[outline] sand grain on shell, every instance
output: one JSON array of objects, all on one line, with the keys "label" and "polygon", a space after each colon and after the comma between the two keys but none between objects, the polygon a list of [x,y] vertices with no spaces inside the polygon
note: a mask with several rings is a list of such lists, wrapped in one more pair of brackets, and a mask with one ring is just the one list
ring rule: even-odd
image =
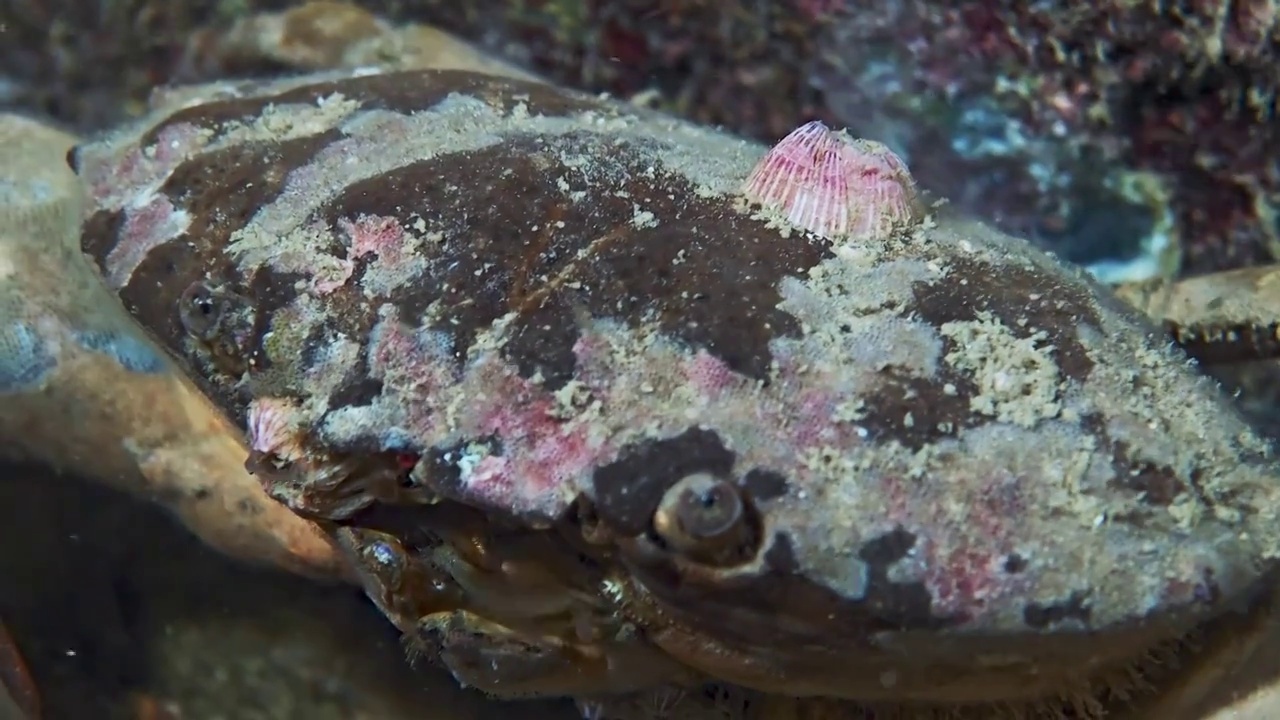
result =
[{"label": "sand grain on shell", "polygon": [[941,334],[951,339],[956,348],[944,358],[958,369],[971,373],[978,385],[979,393],[972,398],[971,407],[974,412],[1024,427],[1034,427],[1039,421],[1058,417],[1062,407],[1058,399],[1062,379],[1045,332],[1034,330],[1029,337],[1020,337],[988,312],[979,313],[977,321],[947,323],[940,328]]}]

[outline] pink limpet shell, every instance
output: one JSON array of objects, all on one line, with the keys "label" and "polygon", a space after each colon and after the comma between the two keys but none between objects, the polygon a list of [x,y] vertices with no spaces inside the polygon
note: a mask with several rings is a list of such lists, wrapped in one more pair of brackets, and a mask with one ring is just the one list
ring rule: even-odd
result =
[{"label": "pink limpet shell", "polygon": [[295,461],[302,456],[300,430],[297,424],[298,409],[294,401],[283,398],[266,397],[253,400],[249,406],[247,415],[248,437],[251,449],[287,462]]},{"label": "pink limpet shell", "polygon": [[850,137],[845,131],[834,132],[820,121],[812,121],[791,132],[766,153],[745,181],[742,192],[747,199],[782,217],[791,225],[832,240],[852,238],[870,239],[887,237],[897,230],[918,222],[923,213],[914,182],[904,162],[882,143]]}]

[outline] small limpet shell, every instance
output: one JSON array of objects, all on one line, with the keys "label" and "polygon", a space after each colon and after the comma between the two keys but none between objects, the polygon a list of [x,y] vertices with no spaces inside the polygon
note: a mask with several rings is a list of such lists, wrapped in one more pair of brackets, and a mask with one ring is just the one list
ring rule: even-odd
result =
[{"label": "small limpet shell", "polygon": [[833,131],[820,121],[812,121],[791,132],[766,153],[747,178],[742,193],[746,198],[783,217],[791,225],[832,240],[852,238],[883,238],[900,228],[917,222],[923,213],[914,182],[905,163],[884,144],[850,137],[845,131]]},{"label": "small limpet shell", "polygon": [[268,397],[253,400],[248,407],[247,424],[251,449],[284,462],[297,461],[303,454],[300,438],[300,430],[297,423],[297,407],[295,402],[289,399]]}]

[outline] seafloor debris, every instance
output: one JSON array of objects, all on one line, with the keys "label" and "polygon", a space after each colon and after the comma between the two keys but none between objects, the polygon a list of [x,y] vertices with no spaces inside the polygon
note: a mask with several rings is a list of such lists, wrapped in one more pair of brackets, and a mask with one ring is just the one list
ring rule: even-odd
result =
[{"label": "seafloor debris", "polygon": [[1081,262],[1097,262],[1128,253],[1136,263],[1097,267],[1102,277],[1123,281],[1162,270],[1149,259],[1180,244],[1191,272],[1230,267],[1273,257],[1278,233],[1273,211],[1280,186],[1280,132],[1272,119],[1279,85],[1276,5],[1269,0],[1175,4],[1154,2],[950,4],[925,0],[879,0],[848,4],[824,33],[812,72],[829,108],[857,131],[882,139],[903,154],[926,186],[1014,232],[1034,237]]},{"label": "seafloor debris", "polygon": [[1247,359],[1269,359],[1280,356],[1280,265],[1250,267],[1184,279],[1175,283],[1156,281],[1129,284],[1116,288],[1120,296],[1169,330],[1171,335],[1196,358],[1213,363],[1237,361]]},{"label": "seafloor debris", "polygon": [[265,75],[283,71],[359,65],[398,67],[457,67],[528,76],[521,69],[431,26],[404,21],[430,19],[419,4],[404,5],[393,0],[367,0],[356,3],[326,2],[299,3],[292,0],[183,0],[117,0],[87,3],[76,0],[8,0],[0,4],[0,110],[16,110],[54,119],[81,131],[97,131],[144,110],[151,89],[172,83],[216,79],[232,75]]}]

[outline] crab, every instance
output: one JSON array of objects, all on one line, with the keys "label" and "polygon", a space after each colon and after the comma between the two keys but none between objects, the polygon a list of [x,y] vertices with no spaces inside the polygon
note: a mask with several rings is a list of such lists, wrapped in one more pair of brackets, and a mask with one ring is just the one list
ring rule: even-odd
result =
[{"label": "crab", "polygon": [[[1075,268],[924,199],[897,158],[882,147],[809,125],[772,150],[629,105],[536,83],[463,71],[351,72],[223,83],[161,93],[147,118],[74,149],[69,159],[90,197],[81,240],[110,291],[248,439],[246,466],[275,500],[327,533],[414,654],[440,663],[462,682],[501,697],[574,696],[591,715],[624,712],[637,697],[658,705],[710,684],[768,717],[1101,717],[1164,717],[1194,702],[1225,651],[1242,656],[1273,608],[1276,465],[1271,447],[1165,335]],[[1230,346],[1192,320],[1162,315],[1199,348]]]},{"label": "crab", "polygon": [[882,147],[809,125],[770,149],[634,107],[537,83],[459,71],[321,74],[268,81],[224,82],[162,95],[148,117],[74,150],[70,161],[91,195],[82,246],[127,308],[249,439],[247,466],[276,500],[327,531],[414,654],[442,663],[459,681],[501,697],[571,696],[607,709],[616,697],[716,684],[746,694],[773,714],[905,712],[918,717],[984,716],[1005,707],[1023,717],[1098,717],[1148,705],[1188,687],[1161,657],[1257,624],[1272,604],[1277,467],[1270,446],[1160,332],[1074,268],[924,200],[899,160]]}]

